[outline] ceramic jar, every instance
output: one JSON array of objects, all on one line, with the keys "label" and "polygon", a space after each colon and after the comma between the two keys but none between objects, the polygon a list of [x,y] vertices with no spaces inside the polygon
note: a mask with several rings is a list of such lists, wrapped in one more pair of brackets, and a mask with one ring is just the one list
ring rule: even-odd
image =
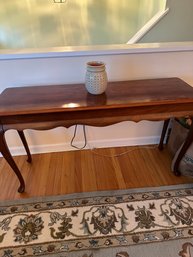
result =
[{"label": "ceramic jar", "polygon": [[93,61],[87,63],[87,68],[85,81],[85,85],[88,92],[92,94],[96,95],[104,93],[107,87],[107,75],[105,67],[105,64],[102,62]]}]

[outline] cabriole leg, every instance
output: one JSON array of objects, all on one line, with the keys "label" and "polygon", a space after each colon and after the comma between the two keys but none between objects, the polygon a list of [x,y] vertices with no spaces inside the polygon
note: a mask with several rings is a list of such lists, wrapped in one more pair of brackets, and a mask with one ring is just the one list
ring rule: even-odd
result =
[{"label": "cabriole leg", "polygon": [[31,153],[30,152],[26,139],[23,131],[18,131],[18,133],[23,144],[26,151],[28,157],[27,162],[31,163],[32,161]]},{"label": "cabriole leg", "polygon": [[158,149],[161,150],[163,150],[163,144],[165,137],[166,132],[169,124],[170,119],[168,119],[164,121],[164,123],[161,136],[159,146],[158,144]]},{"label": "cabriole leg", "polygon": [[14,160],[11,155],[6,142],[5,137],[5,132],[1,126],[0,133],[0,150],[3,156],[11,167],[15,173],[19,180],[20,184],[18,191],[19,193],[23,193],[25,190],[25,183],[20,171],[17,166]]}]

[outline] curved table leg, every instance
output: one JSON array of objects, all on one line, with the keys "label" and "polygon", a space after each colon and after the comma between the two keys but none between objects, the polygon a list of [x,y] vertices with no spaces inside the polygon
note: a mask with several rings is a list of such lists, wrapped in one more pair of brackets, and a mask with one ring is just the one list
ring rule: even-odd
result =
[{"label": "curved table leg", "polygon": [[161,136],[159,146],[158,144],[158,149],[161,150],[163,150],[163,144],[165,136],[169,123],[170,119],[168,119],[164,121],[164,123]]},{"label": "curved table leg", "polygon": [[31,153],[30,152],[26,139],[23,131],[18,131],[20,130],[17,131],[23,144],[26,151],[28,157],[27,162],[31,163],[32,161]]},{"label": "curved table leg", "polygon": [[5,132],[1,126],[0,131],[0,150],[3,156],[11,167],[15,173],[19,180],[20,184],[18,191],[19,193],[23,193],[25,190],[25,183],[23,178],[14,160],[11,155],[6,142],[5,137]]},{"label": "curved table leg", "polygon": [[193,122],[190,128],[186,139],[179,153],[175,163],[174,166],[174,173],[176,176],[180,176],[181,174],[179,170],[178,169],[180,162],[186,152],[193,141]]}]

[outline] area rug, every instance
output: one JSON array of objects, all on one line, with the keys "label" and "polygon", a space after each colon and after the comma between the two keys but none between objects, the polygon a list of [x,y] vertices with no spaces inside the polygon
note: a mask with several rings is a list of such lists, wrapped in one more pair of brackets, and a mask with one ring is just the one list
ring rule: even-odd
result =
[{"label": "area rug", "polygon": [[0,256],[4,257],[33,256],[64,257],[157,257],[193,257],[193,185],[181,185],[177,187],[167,187],[101,192],[75,194],[71,195],[14,201],[7,201],[0,204]]}]

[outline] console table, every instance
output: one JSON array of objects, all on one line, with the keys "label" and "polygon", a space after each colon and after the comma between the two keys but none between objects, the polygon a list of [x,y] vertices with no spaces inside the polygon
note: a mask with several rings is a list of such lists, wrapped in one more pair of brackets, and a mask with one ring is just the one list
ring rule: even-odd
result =
[{"label": "console table", "polygon": [[[163,147],[163,141],[170,118],[188,115],[193,115],[193,88],[179,78],[162,78],[160,79],[154,79],[127,81],[109,82],[108,87],[105,93],[100,95],[92,95],[86,92],[84,84],[53,85],[45,86],[35,86],[11,88],[5,89],[0,96],[0,151],[18,177],[20,184],[18,192],[24,192],[25,188],[25,183],[20,171],[11,155],[5,140],[5,132],[10,129],[14,129],[18,131],[27,153],[28,157],[28,162],[31,162],[31,156],[23,131],[26,129],[33,129],[42,130],[54,128],[60,126],[68,127],[77,124],[82,124],[96,126],[105,126],[117,123],[123,121],[134,121],[149,120],[153,121],[164,120],[164,125],[159,146],[160,151]],[[178,167],[181,159],[189,146],[193,140],[193,124],[190,129],[185,143],[179,155],[174,168],[176,176],[179,174]]]}]

